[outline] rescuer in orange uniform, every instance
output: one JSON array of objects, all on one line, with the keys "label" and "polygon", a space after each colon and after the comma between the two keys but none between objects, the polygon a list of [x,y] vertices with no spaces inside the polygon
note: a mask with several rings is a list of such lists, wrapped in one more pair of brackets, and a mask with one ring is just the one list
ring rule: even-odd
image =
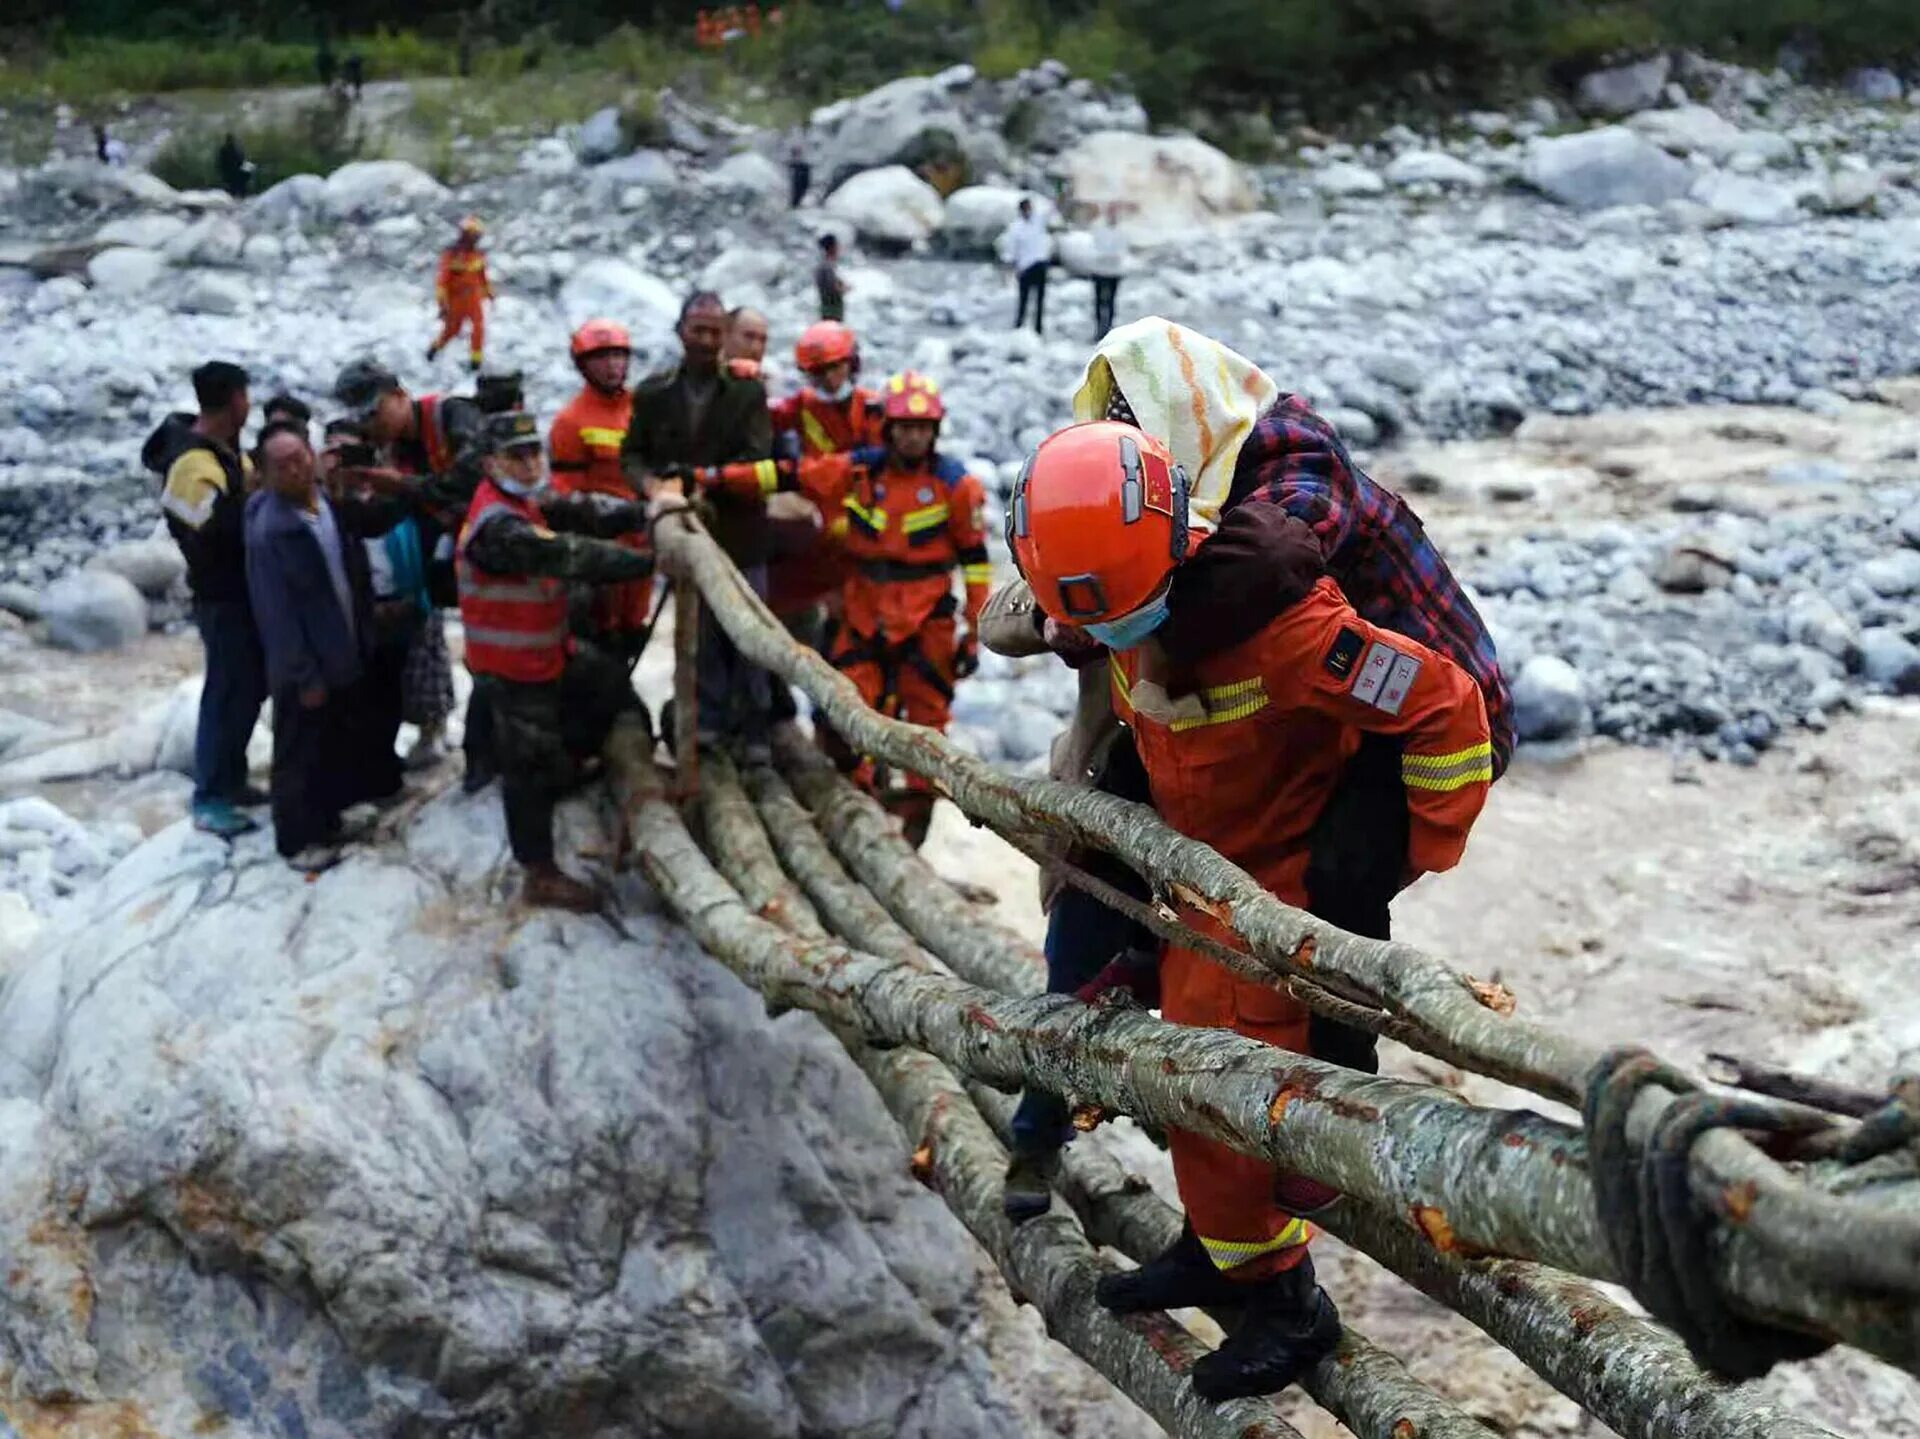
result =
[{"label": "rescuer in orange uniform", "polygon": [[[1160,441],[1121,421],[1103,421],[1064,429],[1040,445],[1017,481],[1008,516],[1009,546],[1042,611],[1059,623],[1077,626],[1109,649],[1114,708],[1133,731],[1155,808],[1170,825],[1220,851],[1287,903],[1306,908],[1310,832],[1367,731],[1397,737],[1409,808],[1408,877],[1456,864],[1492,779],[1492,748],[1481,690],[1453,660],[1358,617],[1329,578],[1246,640],[1193,661],[1168,651],[1154,636],[1168,615],[1172,573],[1207,536],[1189,523],[1187,477]],[[1176,1130],[1169,1142],[1188,1227],[1174,1247],[1138,1270],[1101,1280],[1099,1302],[1119,1313],[1214,1304],[1245,1304],[1245,1317],[1218,1351],[1193,1368],[1195,1392],[1213,1401],[1281,1390],[1333,1348],[1341,1331],[1336,1309],[1314,1280],[1307,1224],[1278,1201],[1324,1189],[1208,1139]],[[1192,1027],[1224,1028],[1301,1054],[1308,1050],[1308,1011],[1287,993],[1236,976],[1196,951],[1168,944],[1161,957],[1161,1008],[1167,1021]],[[1226,942],[1230,931],[1206,912],[1188,912],[1185,922]]]},{"label": "rescuer in orange uniform", "polygon": [[[611,320],[593,319],[582,325],[571,338],[572,359],[587,383],[561,411],[550,427],[549,449],[553,491],[563,495],[586,493],[609,495],[628,502],[639,499],[621,465],[620,454],[629,423],[633,398],[626,383],[632,353],[629,331]],[[645,641],[654,582],[649,578],[626,583],[596,586],[587,633],[630,662],[636,660]],[[651,549],[644,530],[620,536],[618,542],[641,553]]]},{"label": "rescuer in orange uniform", "polygon": [[793,457],[818,477],[814,484],[802,484],[799,492],[814,501],[815,511],[808,524],[782,527],[780,549],[769,569],[769,606],[799,638],[821,650],[829,647],[839,599],[850,573],[841,539],[845,532],[845,512],[840,502],[847,470],[843,464],[815,465],[810,463],[884,444],[882,397],[856,384],[860,364],[856,333],[840,322],[821,321],[805,329],[794,347],[796,366],[809,382],[799,393],[770,406],[776,454]]},{"label": "rescuer in orange uniform", "polygon": [[[978,668],[977,622],[992,578],[985,533],[985,491],[959,462],[935,453],[944,404],[933,380],[909,371],[891,378],[882,394],[881,444],[802,460],[762,461],[694,471],[696,482],[745,494],[798,491],[846,521],[841,546],[849,569],[840,597],[841,617],[828,655],[880,713],[942,731],[949,721],[955,683]],[[909,841],[920,845],[930,824],[934,795],[926,779],[909,774],[905,792],[881,797],[902,818]],[[957,568],[964,583],[966,632],[960,633],[952,580]],[[859,761],[856,775],[869,784],[875,779],[871,761]],[[839,758],[852,766],[855,758],[843,750]]]},{"label": "rescuer in orange uniform", "polygon": [[471,369],[478,372],[484,361],[485,331],[485,303],[494,297],[484,255],[478,245],[485,228],[477,217],[469,215],[460,222],[458,240],[441,253],[436,284],[436,297],[443,330],[426,351],[429,362],[465,328],[469,332]]}]

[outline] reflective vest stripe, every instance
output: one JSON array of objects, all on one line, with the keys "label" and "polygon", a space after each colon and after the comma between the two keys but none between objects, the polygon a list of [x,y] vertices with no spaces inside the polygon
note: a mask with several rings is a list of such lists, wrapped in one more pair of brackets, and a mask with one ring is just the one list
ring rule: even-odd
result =
[{"label": "reflective vest stripe", "polygon": [[943,502],[906,513],[902,521],[902,529],[910,535],[945,524],[950,519],[950,506]]},{"label": "reflective vest stripe", "polygon": [[627,431],[604,427],[582,427],[579,433],[583,443],[590,446],[608,447],[618,449],[622,444]]},{"label": "reflective vest stripe", "polygon": [[462,585],[462,593],[479,600],[517,602],[543,602],[552,596],[551,582],[537,580],[521,582],[491,582],[481,577],[481,573],[465,566],[471,581]]},{"label": "reflective vest stripe", "polygon": [[806,443],[815,455],[830,455],[837,452],[838,447],[817,415],[809,409],[802,409],[801,414],[801,427]]},{"label": "reflective vest stripe", "polygon": [[1212,1239],[1201,1235],[1200,1242],[1217,1269],[1231,1269],[1273,1252],[1307,1244],[1311,1237],[1311,1225],[1297,1217],[1290,1220],[1282,1230],[1272,1238],[1264,1241],[1237,1241]]},{"label": "reflective vest stripe", "polygon": [[468,645],[478,643],[490,646],[513,649],[540,649],[562,645],[568,631],[564,624],[559,627],[539,632],[504,630],[478,626],[463,626]]},{"label": "reflective vest stripe", "polygon": [[849,495],[842,503],[849,516],[870,533],[877,534],[884,532],[888,528],[889,518],[885,509],[870,510]]},{"label": "reflective vest stripe", "polygon": [[533,502],[505,495],[489,481],[484,481],[476,494],[472,510],[460,530],[456,548],[456,570],[468,668],[474,673],[521,683],[544,683],[557,679],[564,671],[569,644],[567,588],[556,578],[527,575],[493,575],[478,570],[469,561],[468,552],[473,536],[494,520],[508,515],[542,529],[543,518]]},{"label": "reflective vest stripe", "polygon": [[754,462],[754,474],[763,495],[771,495],[777,492],[779,485],[779,476],[778,467],[775,461],[769,459]]},{"label": "reflective vest stripe", "polygon": [[992,582],[992,567],[990,563],[966,564],[962,569],[963,581],[969,585],[986,585]]},{"label": "reflective vest stripe", "polygon": [[1408,788],[1445,794],[1475,783],[1491,783],[1493,775],[1491,743],[1482,743],[1466,749],[1438,755],[1403,755],[1401,768],[1403,783]]}]

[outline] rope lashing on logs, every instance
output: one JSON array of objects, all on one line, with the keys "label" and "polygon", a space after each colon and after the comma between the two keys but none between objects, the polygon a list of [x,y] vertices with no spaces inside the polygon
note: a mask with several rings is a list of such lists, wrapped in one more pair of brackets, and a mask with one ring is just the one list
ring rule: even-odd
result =
[{"label": "rope lashing on logs", "polygon": [[[1620,1275],[1650,1313],[1675,1331],[1707,1370],[1731,1379],[1761,1378],[1778,1362],[1809,1358],[1829,1348],[1831,1341],[1742,1317],[1722,1294],[1711,1268],[1713,1217],[1693,1194],[1690,1163],[1693,1144],[1710,1129],[1737,1128],[1752,1134],[1795,1136],[1825,1130],[1832,1122],[1818,1113],[1792,1111],[1751,1099],[1705,1093],[1686,1076],[1638,1047],[1610,1050],[1595,1068],[1583,1110],[1597,1210]],[[1628,1134],[1634,1101],[1652,1083],[1681,1094],[1659,1115],[1644,1142],[1636,1146]]]}]

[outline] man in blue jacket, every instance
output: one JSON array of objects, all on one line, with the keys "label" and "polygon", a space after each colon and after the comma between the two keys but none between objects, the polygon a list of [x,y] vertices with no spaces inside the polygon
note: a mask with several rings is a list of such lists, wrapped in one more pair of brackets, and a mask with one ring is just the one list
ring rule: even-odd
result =
[{"label": "man in blue jacket", "polygon": [[[274,706],[271,799],[278,851],[297,868],[318,870],[337,862],[341,812],[351,804],[396,794],[401,785],[399,760],[392,750],[364,743],[364,676],[375,638],[367,560],[356,533],[380,529],[382,521],[357,514],[348,519],[320,491],[316,458],[303,428],[282,424],[267,427],[259,446],[265,487],[247,501],[245,534],[247,584],[265,652],[268,683]],[[389,527],[399,512],[391,508],[383,522]]]}]

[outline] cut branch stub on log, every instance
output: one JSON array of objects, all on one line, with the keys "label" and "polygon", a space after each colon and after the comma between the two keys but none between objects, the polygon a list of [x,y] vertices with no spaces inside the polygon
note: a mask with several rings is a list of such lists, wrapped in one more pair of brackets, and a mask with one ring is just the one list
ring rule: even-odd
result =
[{"label": "cut branch stub on log", "polygon": [[[1225,1032],[1172,1026],[1136,1010],[1085,1006],[1059,995],[1009,998],[911,964],[788,935],[737,907],[704,909],[686,886],[713,871],[671,811],[657,802],[639,805],[635,831],[648,877],[699,938],[776,1003],[814,1010],[875,1040],[925,1049],[963,1073],[1010,1090],[1030,1083],[1162,1125],[1204,1134],[1291,1172],[1306,1173],[1417,1225],[1436,1248],[1533,1258],[1595,1277],[1611,1277],[1611,1260],[1596,1229],[1583,1140],[1577,1131],[1528,1113],[1480,1110],[1437,1088],[1353,1073]],[[1896,1362],[1913,1363],[1912,1303],[1897,1297],[1872,1298],[1809,1284],[1779,1312],[1814,1331],[1882,1340]],[[1745,1298],[1758,1281],[1769,1295],[1768,1261],[1734,1229],[1717,1257],[1723,1284]],[[654,785],[650,762],[611,751],[611,770],[624,795],[638,800]]]}]

